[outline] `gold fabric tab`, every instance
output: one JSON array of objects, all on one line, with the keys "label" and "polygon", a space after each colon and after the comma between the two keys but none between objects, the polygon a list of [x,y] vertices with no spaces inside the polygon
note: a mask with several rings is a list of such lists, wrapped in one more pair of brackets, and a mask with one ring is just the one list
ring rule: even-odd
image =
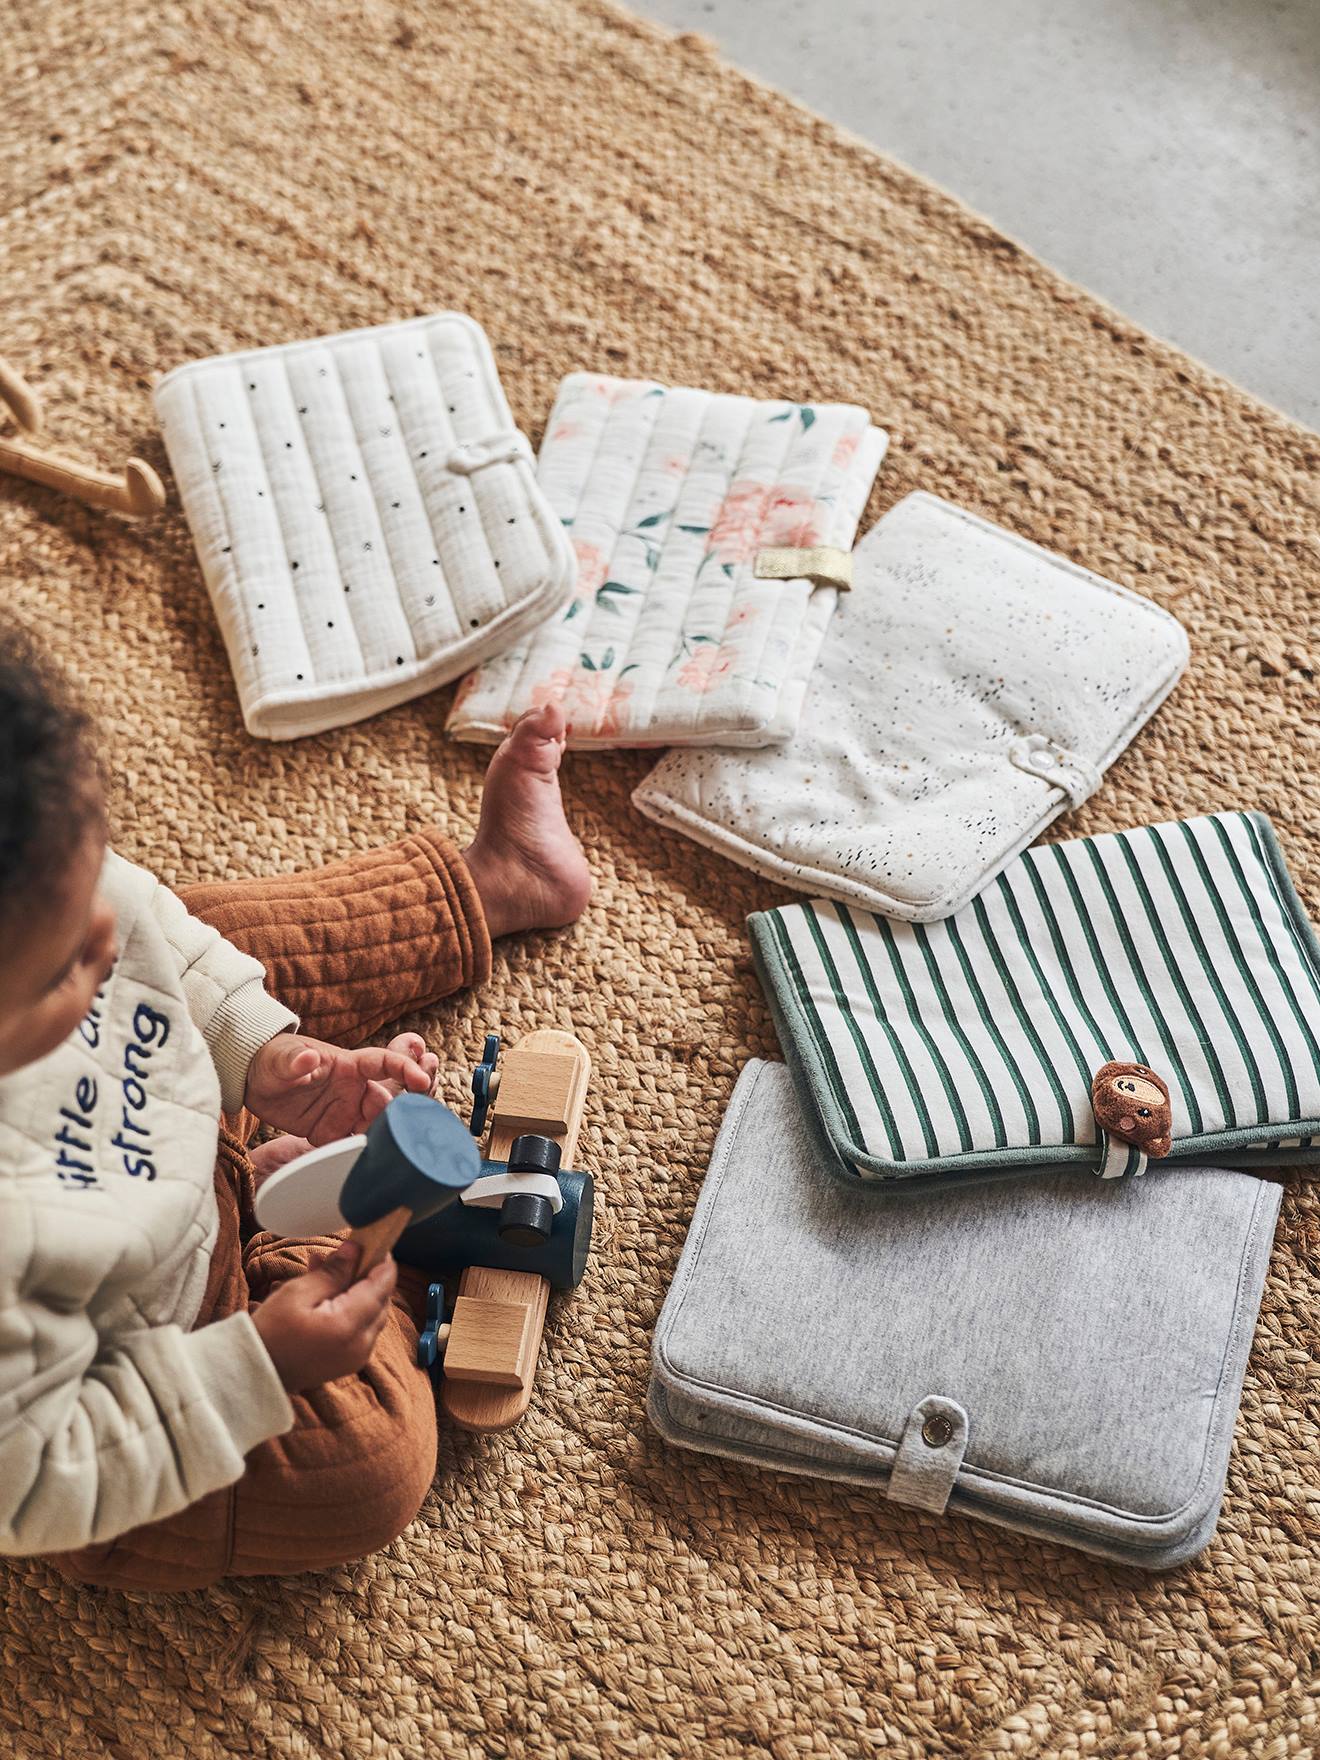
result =
[{"label": "gold fabric tab", "polygon": [[817,585],[831,585],[844,592],[852,588],[853,569],[851,552],[828,546],[805,548],[780,547],[761,549],[756,555],[753,572],[756,578],[775,580],[805,578]]}]

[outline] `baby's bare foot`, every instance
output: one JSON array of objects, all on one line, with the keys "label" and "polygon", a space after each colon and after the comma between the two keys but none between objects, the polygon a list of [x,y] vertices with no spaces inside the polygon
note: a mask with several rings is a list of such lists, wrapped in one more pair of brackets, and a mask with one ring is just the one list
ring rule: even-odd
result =
[{"label": "baby's bare foot", "polygon": [[258,1184],[293,1160],[309,1151],[313,1146],[307,1139],[294,1135],[282,1134],[252,1147],[249,1151],[249,1161]]},{"label": "baby's bare foot", "polygon": [[585,907],[593,885],[586,859],[564,816],[558,774],[567,736],[564,714],[556,704],[524,713],[493,757],[487,773],[477,836],[463,855],[480,896],[492,938],[529,929],[560,927],[575,921]]}]

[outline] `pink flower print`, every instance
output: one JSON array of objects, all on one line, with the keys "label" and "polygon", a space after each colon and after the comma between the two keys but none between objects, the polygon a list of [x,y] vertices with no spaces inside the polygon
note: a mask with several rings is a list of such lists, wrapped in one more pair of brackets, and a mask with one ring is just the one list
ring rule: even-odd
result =
[{"label": "pink flower print", "polygon": [[765,516],[763,542],[772,546],[807,548],[820,544],[819,527],[820,510],[814,497],[803,489],[781,487],[773,491]]},{"label": "pink flower print", "polygon": [[577,561],[577,587],[579,598],[592,597],[608,576],[609,559],[594,545],[579,539],[573,539],[572,545]]},{"label": "pink flower print", "polygon": [[621,380],[601,376],[594,379],[591,383],[590,390],[597,396],[611,405],[644,396],[646,391],[640,388],[635,381]]},{"label": "pink flower print", "polygon": [[569,732],[587,736],[610,737],[617,735],[625,719],[632,686],[629,680],[614,681],[608,671],[590,671],[577,667],[563,667],[555,670],[530,690],[528,707],[539,708],[550,702],[560,703],[564,711]]},{"label": "pink flower print", "polygon": [[738,656],[737,649],[729,644],[711,645],[702,645],[685,663],[678,673],[676,682],[681,688],[700,694],[706,694],[728,677]]},{"label": "pink flower print", "polygon": [[661,461],[660,468],[664,473],[675,476],[682,476],[689,470],[691,460],[685,455],[672,455]]},{"label": "pink flower print", "polygon": [[834,468],[844,472],[850,466],[859,446],[860,435],[855,432],[843,434],[835,444],[831,458],[831,463]]},{"label": "pink flower print", "polygon": [[727,620],[727,629],[733,629],[751,623],[759,616],[758,608],[749,604],[743,604],[732,611]]},{"label": "pink flower print", "polygon": [[618,737],[627,719],[629,700],[632,688],[631,681],[619,680],[612,688],[598,718],[596,733],[602,737]]},{"label": "pink flower print", "polygon": [[813,496],[804,489],[790,486],[767,487],[752,483],[736,484],[730,489],[709,531],[709,548],[723,565],[746,562],[760,546],[810,547],[819,543],[818,528],[820,510]]},{"label": "pink flower print", "polygon": [[735,564],[745,562],[757,547],[771,492],[765,485],[749,482],[731,485],[710,528],[708,539],[709,550],[716,555],[722,564]]},{"label": "pink flower print", "polygon": [[561,420],[551,432],[550,439],[555,442],[568,441],[577,437],[581,431],[581,425],[577,422]]}]

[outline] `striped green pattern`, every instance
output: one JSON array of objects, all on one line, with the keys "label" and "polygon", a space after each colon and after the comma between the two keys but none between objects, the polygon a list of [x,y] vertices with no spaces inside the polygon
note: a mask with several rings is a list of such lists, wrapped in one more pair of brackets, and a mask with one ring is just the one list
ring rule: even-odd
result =
[{"label": "striped green pattern", "polygon": [[1268,819],[1256,814],[1224,814],[1032,849],[1012,863],[970,906],[939,924],[908,924],[822,900],[753,916],[752,933],[786,1049],[843,1161],[865,1177],[896,1177],[1070,1161],[1100,1163],[1089,1093],[1093,1072],[1110,1058],[1145,1062],[1166,1077],[1173,1097],[1175,1158],[1237,1149],[1236,1161],[1320,1159],[1320,950],[1296,898]]}]

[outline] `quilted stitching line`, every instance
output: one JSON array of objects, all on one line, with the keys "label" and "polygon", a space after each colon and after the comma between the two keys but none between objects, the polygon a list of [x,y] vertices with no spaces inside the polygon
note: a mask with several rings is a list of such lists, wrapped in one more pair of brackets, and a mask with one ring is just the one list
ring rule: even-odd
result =
[{"label": "quilted stitching line", "polygon": [[[392,541],[381,512],[379,487],[363,447],[363,440],[340,362],[340,355],[349,352],[343,347],[335,347],[332,351],[335,361],[336,376],[352,430],[360,472],[370,487],[377,531],[387,557],[402,620],[408,631],[412,651],[411,659],[415,668],[423,659],[418,647],[416,626],[404,595],[401,568],[404,558],[397,544]],[[376,352],[375,357],[388,397],[393,397],[394,389],[378,337],[372,337]],[[372,598],[369,594],[354,605],[352,615],[355,630],[359,629],[359,618],[370,614]],[[380,682],[392,677],[392,669],[384,662],[371,678]],[[419,497],[425,514],[432,544],[436,541],[429,510],[419,489]],[[411,452],[405,441],[403,451],[411,467]]]},{"label": "quilted stitching line", "polygon": [[[237,564],[234,555],[234,529],[223,490],[213,474],[207,481],[207,490],[213,502],[228,543],[229,565],[222,564],[225,578],[212,592],[213,602],[223,601],[232,607],[235,616],[242,626],[243,656],[244,668],[254,642],[254,632],[244,599],[240,595]],[[205,437],[197,376],[192,376],[184,389],[192,408],[194,444],[199,454],[205,454]],[[238,657],[231,654],[231,668]]]},{"label": "quilted stitching line", "polygon": [[[508,708],[518,698],[528,696],[531,686],[530,671],[537,640],[548,638],[545,626],[530,633],[525,645],[496,656],[484,666],[479,677],[478,689],[499,690],[504,698],[501,707],[489,715],[490,722],[503,722]],[[549,439],[572,400],[572,388],[589,376],[577,374],[567,376],[561,383],[547,422],[541,450],[543,454]],[[604,432],[603,422],[591,456],[588,470],[576,492],[572,512],[565,520],[554,505],[550,504],[550,517],[560,520],[560,530],[566,534],[573,526],[580,510],[583,488],[598,460]]]},{"label": "quilted stitching line", "polygon": [[[733,484],[737,482],[755,421],[756,405],[751,400],[708,394],[693,451],[694,462],[703,445],[718,445],[721,422],[725,416],[742,418],[726,476],[722,475],[718,499],[708,515],[713,526]],[[706,702],[704,697],[693,694],[685,698],[678,695],[677,675],[671,676],[669,666],[658,677],[647,720],[665,719],[676,711],[674,738],[693,737]],[[674,638],[682,640],[702,594],[707,563],[700,564],[680,610]],[[705,509],[692,503],[697,491],[695,473],[691,470],[680,488],[677,508],[700,517]],[[736,588],[734,578],[723,577],[724,604],[716,620],[721,636],[727,632]],[[685,492],[689,505],[684,509]]]},{"label": "quilted stitching line", "polygon": [[[507,591],[495,563],[494,549],[483,503],[481,480],[483,472],[478,471],[469,480],[478,526],[486,552],[487,572],[500,600],[500,611],[492,615],[497,616],[509,607]],[[436,413],[439,424],[446,437],[442,444],[451,448],[465,439],[449,419],[446,394],[440,366],[433,347],[433,326],[428,326],[424,333],[427,361],[433,376],[437,397]],[[462,625],[466,616],[470,628],[470,613],[467,606],[459,607],[455,586],[451,585],[450,592]],[[413,467],[435,539],[434,523],[419,473],[414,462]],[[483,613],[480,620],[484,624],[494,620]],[[437,539],[437,554],[441,554]]]},{"label": "quilted stitching line", "polygon": [[[404,406],[398,400],[400,385],[383,350],[378,355],[382,376],[398,422],[402,450],[434,553],[441,558],[441,575],[451,604],[460,639],[463,626],[463,608],[459,606],[455,590],[454,573],[444,562],[445,549],[436,528],[432,507],[417,467],[417,433],[409,429]],[[414,663],[421,659],[417,649],[416,632],[400,591],[400,605],[412,639]],[[398,576],[394,552],[387,536],[385,541],[397,582]],[[428,342],[426,356],[434,374],[435,369]],[[436,373],[436,388],[443,392]],[[422,336],[429,326],[418,328]]]},{"label": "quilted stitching line", "polygon": [[[683,493],[691,478],[685,477],[674,483],[662,500],[668,504],[654,510],[664,514],[664,529],[656,541],[656,561],[645,588],[641,591],[630,628],[626,632],[620,672],[634,665],[645,679],[648,667],[644,654],[646,643],[657,630],[665,647],[671,646],[691,601],[691,592],[679,612],[679,625],[665,634],[668,617],[668,589],[662,585],[667,561],[671,561],[683,503]],[[629,487],[612,548],[611,562],[617,560],[618,546],[628,529],[639,530],[645,504],[638,497],[643,480],[658,474],[655,464],[671,441],[666,436],[670,410],[681,414],[681,407],[666,388],[656,387],[662,395],[651,400],[656,411],[641,458]],[[663,685],[664,672],[650,663],[650,697],[635,699],[627,718],[630,726],[641,732],[653,718],[655,701]],[[702,415],[692,444],[698,444],[709,402],[702,405]]]},{"label": "quilted stitching line", "polygon": [[[315,458],[304,427],[300,423],[298,432],[301,449],[316,489],[319,504],[326,509],[326,527],[336,571],[335,584],[343,595],[345,575],[339,538],[329,511],[331,504],[316,464]],[[348,619],[357,653],[358,664],[365,676],[367,670],[367,662],[356,608],[350,605]],[[298,409],[297,397],[289,370],[290,354],[281,350],[278,359],[292,407]],[[347,398],[339,370],[337,351],[332,348],[327,350],[334,365],[336,381],[347,411]],[[356,442],[357,436],[350,414],[349,423]],[[298,605],[298,594],[290,579],[295,601]],[[299,604],[300,621],[304,615]],[[359,447],[358,461],[362,463]]]},{"label": "quilted stitching line", "polygon": [[[580,638],[565,644],[565,661],[574,670],[582,661],[572,653],[576,647],[582,654],[604,642],[607,650],[617,644],[618,664],[611,666],[611,695],[624,671],[640,664],[636,659],[639,637],[645,630],[649,591],[643,591],[632,614],[619,604],[608,610],[595,595],[588,604]],[[664,399],[652,399],[656,411],[649,431],[645,435],[642,461],[635,469],[621,496],[593,514],[609,535],[601,547],[606,556],[609,578],[627,571],[620,566],[620,544],[629,527],[645,516],[637,502],[638,487],[644,477]],[[578,489],[573,519],[575,536],[581,531],[583,519],[588,512],[591,486],[601,479],[597,466],[614,430],[631,419],[625,411],[640,407],[645,398],[611,405],[605,411]],[[606,729],[607,704],[600,704],[590,731],[592,736],[601,737]],[[580,382],[584,387],[591,382],[589,375]]]},{"label": "quilted stitching line", "polygon": [[[307,652],[309,669],[316,674],[315,650],[308,621],[309,616],[296,589],[287,551],[287,527],[284,509],[279,504],[272,477],[268,443],[273,444],[266,426],[252,415],[252,429],[256,442],[253,455],[259,459],[283,554],[283,579],[291,599]],[[288,373],[287,359],[283,350],[271,350],[271,365],[282,380],[284,389],[293,408],[297,407]],[[331,533],[331,545],[336,551],[336,562],[338,566],[337,546]],[[315,471],[309,458],[309,465],[315,480]]]},{"label": "quilted stitching line", "polygon": [[[717,729],[733,720],[741,720],[744,714],[755,716],[754,702],[762,693],[755,685],[742,681],[731,695],[732,700],[712,705],[707,698],[697,698],[686,726],[690,736],[710,731],[712,720]],[[774,420],[760,404],[752,403],[731,482],[739,480],[751,445],[762,428],[768,428]],[[748,584],[754,579],[751,562],[742,562],[730,582],[721,633],[727,633],[734,606],[744,602],[756,591]],[[798,438],[795,406],[789,404],[790,420],[784,423],[783,444],[779,447],[771,478],[771,489],[783,482],[786,465]],[[752,671],[754,679],[763,670],[777,619],[773,611],[763,626]],[[776,595],[776,608],[781,602],[781,595]]]},{"label": "quilted stitching line", "polygon": [[[794,405],[788,423],[789,439],[776,474],[776,487],[783,487],[796,459],[805,453],[810,460],[818,442],[810,443],[812,429],[828,419],[834,427],[833,410],[813,407],[814,421],[811,427],[794,419],[798,412]],[[812,595],[809,589],[803,598],[802,607],[784,664],[776,700],[761,720],[768,723],[778,705],[790,669],[792,651],[801,641]],[[819,503],[823,486],[829,479],[832,456],[822,448],[815,460],[815,471],[810,486],[813,499]],[[776,633],[778,619],[772,615],[764,632],[755,671],[758,675],[763,669],[769,643]],[[745,687],[748,712],[755,713],[755,701],[760,692],[755,686]],[[754,558],[743,565],[743,577],[740,583],[745,588],[753,576]],[[782,589],[784,594],[796,583],[785,582]]]}]

